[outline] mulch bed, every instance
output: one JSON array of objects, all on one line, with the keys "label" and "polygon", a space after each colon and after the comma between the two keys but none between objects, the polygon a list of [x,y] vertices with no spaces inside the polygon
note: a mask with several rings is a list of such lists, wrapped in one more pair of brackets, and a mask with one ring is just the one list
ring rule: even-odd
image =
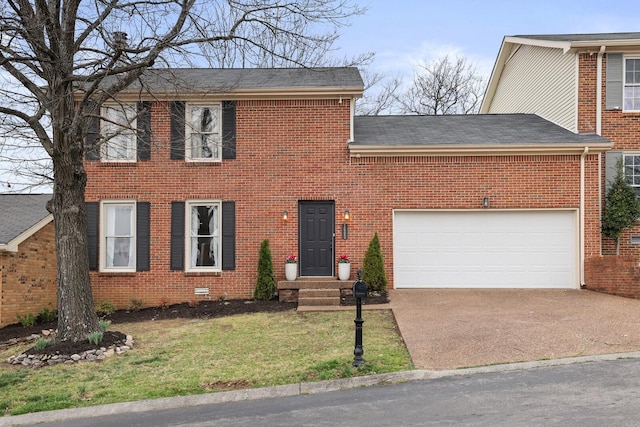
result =
[{"label": "mulch bed", "polygon": [[[227,300],[225,301],[202,301],[195,305],[191,305],[187,303],[176,304],[164,307],[153,307],[137,310],[118,310],[113,313],[102,317],[111,322],[110,329],[117,328],[117,324],[145,321],[184,318],[214,318],[239,314],[256,313],[260,312],[271,313],[295,310],[297,304],[279,302],[275,300],[267,301],[245,300]],[[120,332],[108,330],[104,335],[103,340],[98,346],[85,341],[75,343],[71,342],[56,342],[39,351],[34,348],[27,350],[26,354],[64,354],[69,355],[82,352],[87,350],[124,344],[126,336]],[[31,327],[25,327],[19,324],[12,324],[0,329],[0,345],[14,339],[18,339],[40,334],[44,330],[55,330],[57,326],[57,321],[47,323],[41,323]],[[386,292],[361,299],[363,305],[389,303]],[[346,296],[341,298],[341,305],[356,305],[356,300],[352,296]]]}]

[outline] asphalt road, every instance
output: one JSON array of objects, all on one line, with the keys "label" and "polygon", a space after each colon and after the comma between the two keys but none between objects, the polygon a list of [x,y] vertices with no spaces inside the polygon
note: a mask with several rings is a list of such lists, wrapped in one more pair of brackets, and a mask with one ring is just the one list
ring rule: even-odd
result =
[{"label": "asphalt road", "polygon": [[38,424],[44,426],[230,426],[313,426],[326,425],[377,426],[397,425],[410,426],[436,425],[513,426],[559,425],[566,426],[640,426],[640,359],[635,358],[543,367],[525,370],[478,373],[408,382],[393,385],[364,387],[318,394],[274,398],[134,413],[115,413],[105,416]]}]

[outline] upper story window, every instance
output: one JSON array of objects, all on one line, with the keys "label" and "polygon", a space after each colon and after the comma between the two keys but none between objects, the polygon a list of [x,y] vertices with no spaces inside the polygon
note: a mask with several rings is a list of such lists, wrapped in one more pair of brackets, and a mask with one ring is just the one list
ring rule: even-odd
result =
[{"label": "upper story window", "polygon": [[640,111],[640,58],[625,58],[624,65],[624,111]]},{"label": "upper story window", "polygon": [[186,147],[186,159],[193,161],[221,161],[222,157],[221,116],[221,107],[220,103],[204,104],[187,103],[186,108],[186,127],[185,131]]},{"label": "upper story window", "polygon": [[133,201],[104,201],[101,205],[101,214],[102,242],[100,246],[101,271],[127,272],[136,270],[136,262],[135,258],[136,250],[136,232],[135,228],[136,208],[136,203]]},{"label": "upper story window", "polygon": [[137,155],[137,133],[136,126],[137,112],[136,103],[131,104],[105,104],[102,108],[102,119],[100,128],[103,141],[100,158],[104,161],[123,162],[135,162]]},{"label": "upper story window", "polygon": [[187,271],[221,271],[221,256],[222,252],[221,243],[221,202],[213,200],[198,200],[186,202],[186,249]]}]

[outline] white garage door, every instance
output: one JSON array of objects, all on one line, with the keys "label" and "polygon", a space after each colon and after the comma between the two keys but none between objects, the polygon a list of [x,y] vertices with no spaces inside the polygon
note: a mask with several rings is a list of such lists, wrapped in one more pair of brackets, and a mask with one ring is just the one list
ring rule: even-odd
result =
[{"label": "white garage door", "polygon": [[578,288],[577,265],[577,220],[575,211],[504,211],[489,210],[485,211],[394,211],[394,284],[396,288]]}]

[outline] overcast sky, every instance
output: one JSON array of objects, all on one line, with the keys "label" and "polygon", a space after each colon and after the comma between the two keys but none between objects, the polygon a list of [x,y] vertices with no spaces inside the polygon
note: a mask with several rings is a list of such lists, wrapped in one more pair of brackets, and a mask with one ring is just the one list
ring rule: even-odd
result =
[{"label": "overcast sky", "polygon": [[372,69],[411,76],[414,63],[429,61],[448,53],[464,55],[478,65],[479,71],[489,76],[504,35],[622,32],[640,31],[640,22],[638,18],[638,3],[632,1],[558,0],[437,0],[353,0],[369,9],[365,15],[353,18],[351,27],[344,29],[339,44],[343,53],[348,56],[369,51],[377,53]]}]

